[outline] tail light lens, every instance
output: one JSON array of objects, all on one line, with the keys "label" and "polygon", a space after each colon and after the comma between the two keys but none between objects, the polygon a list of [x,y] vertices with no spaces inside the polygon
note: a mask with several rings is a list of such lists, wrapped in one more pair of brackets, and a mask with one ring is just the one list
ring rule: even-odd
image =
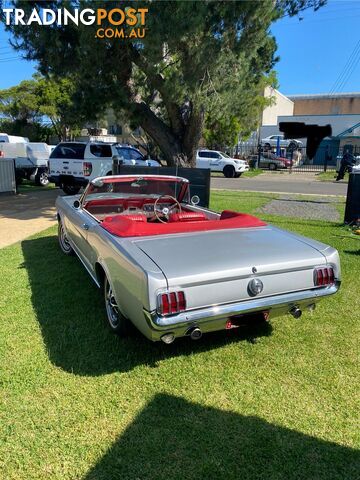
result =
[{"label": "tail light lens", "polygon": [[90,176],[92,172],[92,163],[90,162],[84,162],[83,165],[83,172],[84,176]]},{"label": "tail light lens", "polygon": [[4,157],[4,151],[0,151],[0,157]]},{"label": "tail light lens", "polygon": [[176,291],[178,292],[165,293],[158,295],[158,312],[162,315],[169,315],[178,313],[186,310],[186,304],[185,295],[183,291]]},{"label": "tail light lens", "polygon": [[314,282],[315,286],[328,286],[334,284],[335,279],[333,267],[319,267],[314,269]]}]

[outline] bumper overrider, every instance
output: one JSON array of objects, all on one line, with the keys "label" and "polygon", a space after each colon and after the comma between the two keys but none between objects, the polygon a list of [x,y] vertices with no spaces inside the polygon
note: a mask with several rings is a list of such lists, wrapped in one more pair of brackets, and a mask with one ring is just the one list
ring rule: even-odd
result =
[{"label": "bumper overrider", "polygon": [[226,321],[234,317],[239,317],[258,312],[266,312],[269,319],[299,310],[301,311],[307,309],[312,310],[317,302],[322,298],[335,294],[338,290],[340,286],[341,281],[336,281],[333,285],[326,287],[316,288],[308,290],[278,295],[270,297],[256,298],[249,300],[234,303],[219,305],[215,305],[203,308],[186,311],[170,316],[160,316],[157,311],[150,312],[144,309],[144,313],[150,332],[150,338],[154,341],[160,340],[166,334],[171,333],[175,337],[180,337],[188,335],[193,328],[200,329],[202,333],[226,329]]}]

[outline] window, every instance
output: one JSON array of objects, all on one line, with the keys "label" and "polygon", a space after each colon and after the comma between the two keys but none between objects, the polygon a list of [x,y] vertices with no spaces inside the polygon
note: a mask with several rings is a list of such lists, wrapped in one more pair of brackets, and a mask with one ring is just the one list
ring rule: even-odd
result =
[{"label": "window", "polygon": [[144,160],[144,158],[143,156],[138,150],[134,149],[129,149],[130,157],[131,159],[138,160]]},{"label": "window", "polygon": [[96,144],[91,144],[93,145],[90,145],[90,153],[97,157],[112,157],[112,153],[111,146],[109,145]]},{"label": "window", "polygon": [[113,135],[122,135],[122,126],[120,125],[114,124],[116,125],[110,125],[109,128],[109,133]]},{"label": "window", "polygon": [[86,144],[82,143],[61,143],[56,146],[52,153],[51,152],[50,158],[75,159],[84,159],[84,153]]},{"label": "window", "polygon": [[214,152],[206,151],[201,151],[203,152],[199,152],[199,157],[204,158],[215,159],[220,158],[220,155],[218,153]]}]

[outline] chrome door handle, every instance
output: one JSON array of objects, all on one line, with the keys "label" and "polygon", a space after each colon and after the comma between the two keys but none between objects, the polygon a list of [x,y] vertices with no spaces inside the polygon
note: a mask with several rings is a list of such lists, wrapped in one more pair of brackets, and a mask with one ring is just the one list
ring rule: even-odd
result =
[{"label": "chrome door handle", "polygon": [[89,225],[85,223],[84,225],[83,223],[83,229],[85,230],[89,230]]}]

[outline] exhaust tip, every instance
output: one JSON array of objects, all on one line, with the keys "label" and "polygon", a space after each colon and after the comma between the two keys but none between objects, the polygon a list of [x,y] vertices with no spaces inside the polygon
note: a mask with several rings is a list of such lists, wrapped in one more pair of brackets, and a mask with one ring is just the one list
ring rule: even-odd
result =
[{"label": "exhaust tip", "polygon": [[295,307],[291,308],[291,309],[289,313],[296,319],[299,319],[301,317],[302,313],[302,312],[298,307]]},{"label": "exhaust tip", "polygon": [[193,328],[188,330],[187,335],[189,335],[192,340],[197,340],[201,338],[202,336],[202,331],[197,327],[193,327]]},{"label": "exhaust tip", "polygon": [[174,342],[175,338],[175,337],[173,333],[167,333],[162,336],[161,339],[165,344],[170,344]]}]

